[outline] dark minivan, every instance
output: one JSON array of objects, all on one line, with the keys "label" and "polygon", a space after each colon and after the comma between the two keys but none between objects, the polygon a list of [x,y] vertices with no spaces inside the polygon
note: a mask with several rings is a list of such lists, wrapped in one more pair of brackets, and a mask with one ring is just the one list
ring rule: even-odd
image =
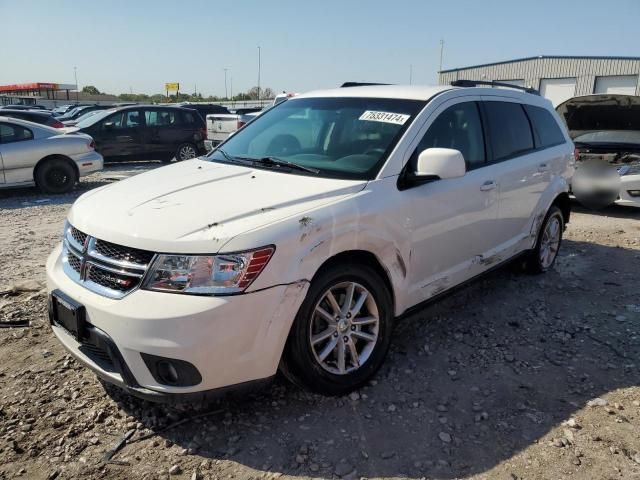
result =
[{"label": "dark minivan", "polygon": [[205,154],[204,143],[206,136],[205,123],[195,110],[173,106],[136,105],[107,110],[96,114],[80,122],[74,127],[69,128],[68,131],[80,131],[93,137],[96,143],[96,150],[108,160],[160,160],[170,162],[174,157],[178,160],[185,160]]}]

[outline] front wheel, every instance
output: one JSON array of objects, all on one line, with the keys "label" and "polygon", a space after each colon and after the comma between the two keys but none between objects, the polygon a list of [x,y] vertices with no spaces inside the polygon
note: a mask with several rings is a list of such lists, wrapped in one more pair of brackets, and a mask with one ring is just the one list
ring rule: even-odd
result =
[{"label": "front wheel", "polygon": [[557,206],[553,205],[549,210],[544,220],[540,229],[535,247],[530,253],[526,261],[526,269],[531,273],[542,273],[547,271],[554,265],[562,240],[562,236],[564,228],[564,218],[561,211]]},{"label": "front wheel", "polygon": [[393,307],[390,292],[376,271],[365,265],[347,265],[340,268],[332,268],[322,273],[314,280],[294,322],[283,358],[283,370],[289,378],[302,387],[319,393],[331,395],[343,395],[363,385],[380,368],[389,347],[392,327]]}]

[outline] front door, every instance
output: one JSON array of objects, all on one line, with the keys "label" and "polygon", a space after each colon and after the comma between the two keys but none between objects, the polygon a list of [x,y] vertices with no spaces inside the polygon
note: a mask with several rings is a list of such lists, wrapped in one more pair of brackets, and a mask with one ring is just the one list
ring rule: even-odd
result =
[{"label": "front door", "polygon": [[140,111],[136,109],[119,111],[107,117],[93,126],[89,133],[94,139],[96,143],[96,150],[105,157],[110,158],[140,156],[143,152],[141,135],[144,124],[144,119]]},{"label": "front door", "polygon": [[424,132],[411,157],[406,168],[415,169],[418,154],[425,149],[435,147],[460,150],[465,159],[467,171],[463,177],[435,181],[408,189],[404,192],[410,199],[410,209],[408,221],[411,233],[410,280],[410,302],[414,304],[427,299],[487,269],[496,261],[493,250],[496,245],[498,212],[498,190],[494,166],[488,165],[481,117],[478,102],[466,100],[462,102],[453,100],[444,104],[427,120]]}]

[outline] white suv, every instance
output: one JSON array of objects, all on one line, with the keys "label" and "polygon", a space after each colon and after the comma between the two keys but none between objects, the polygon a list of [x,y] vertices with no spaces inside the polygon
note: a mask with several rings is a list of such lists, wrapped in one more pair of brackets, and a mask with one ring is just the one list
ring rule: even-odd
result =
[{"label": "white suv", "polygon": [[569,215],[568,180],[573,172],[573,144],[550,103],[539,96],[508,89],[401,86],[355,86],[300,95],[267,111],[205,157],[171,165],[83,194],[70,209],[63,240],[46,262],[52,330],[68,351],[106,380],[142,397],[160,400],[194,400],[229,387],[245,386],[272,378],[279,368],[297,384],[324,394],[343,394],[364,384],[380,367],[389,346],[394,318],[521,254],[531,271],[544,272],[553,265]]}]

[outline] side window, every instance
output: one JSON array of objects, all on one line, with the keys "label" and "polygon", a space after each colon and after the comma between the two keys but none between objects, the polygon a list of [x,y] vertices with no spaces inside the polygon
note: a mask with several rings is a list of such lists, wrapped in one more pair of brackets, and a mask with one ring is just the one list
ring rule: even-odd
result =
[{"label": "side window", "polygon": [[193,113],[189,112],[182,112],[183,119],[184,119],[182,123],[189,125],[196,123],[196,121]]},{"label": "side window", "polygon": [[103,131],[108,129],[117,130],[136,127],[140,126],[140,112],[136,110],[129,110],[127,111],[118,112],[104,119],[101,123],[100,127]]},{"label": "side window", "polygon": [[526,104],[525,109],[533,126],[536,137],[536,147],[545,148],[565,143],[565,138],[558,124],[551,113],[544,108],[527,105]]},{"label": "side window", "polygon": [[18,125],[0,124],[0,144],[12,143],[15,142],[29,140],[33,139],[33,133],[28,129]]},{"label": "side window", "polygon": [[486,101],[484,104],[489,126],[489,130],[494,160],[504,160],[533,149],[534,147],[533,137],[529,121],[521,105],[517,103],[494,101]]},{"label": "side window", "polygon": [[485,148],[483,130],[477,102],[466,102],[451,106],[438,115],[425,134],[413,155],[411,160],[414,167],[419,153],[428,148],[447,148],[459,150],[463,154],[468,170],[485,165]]},{"label": "side window", "polygon": [[159,127],[173,125],[179,123],[176,112],[167,110],[160,109],[158,110],[149,110],[145,111],[145,120],[147,126],[155,127]]}]

